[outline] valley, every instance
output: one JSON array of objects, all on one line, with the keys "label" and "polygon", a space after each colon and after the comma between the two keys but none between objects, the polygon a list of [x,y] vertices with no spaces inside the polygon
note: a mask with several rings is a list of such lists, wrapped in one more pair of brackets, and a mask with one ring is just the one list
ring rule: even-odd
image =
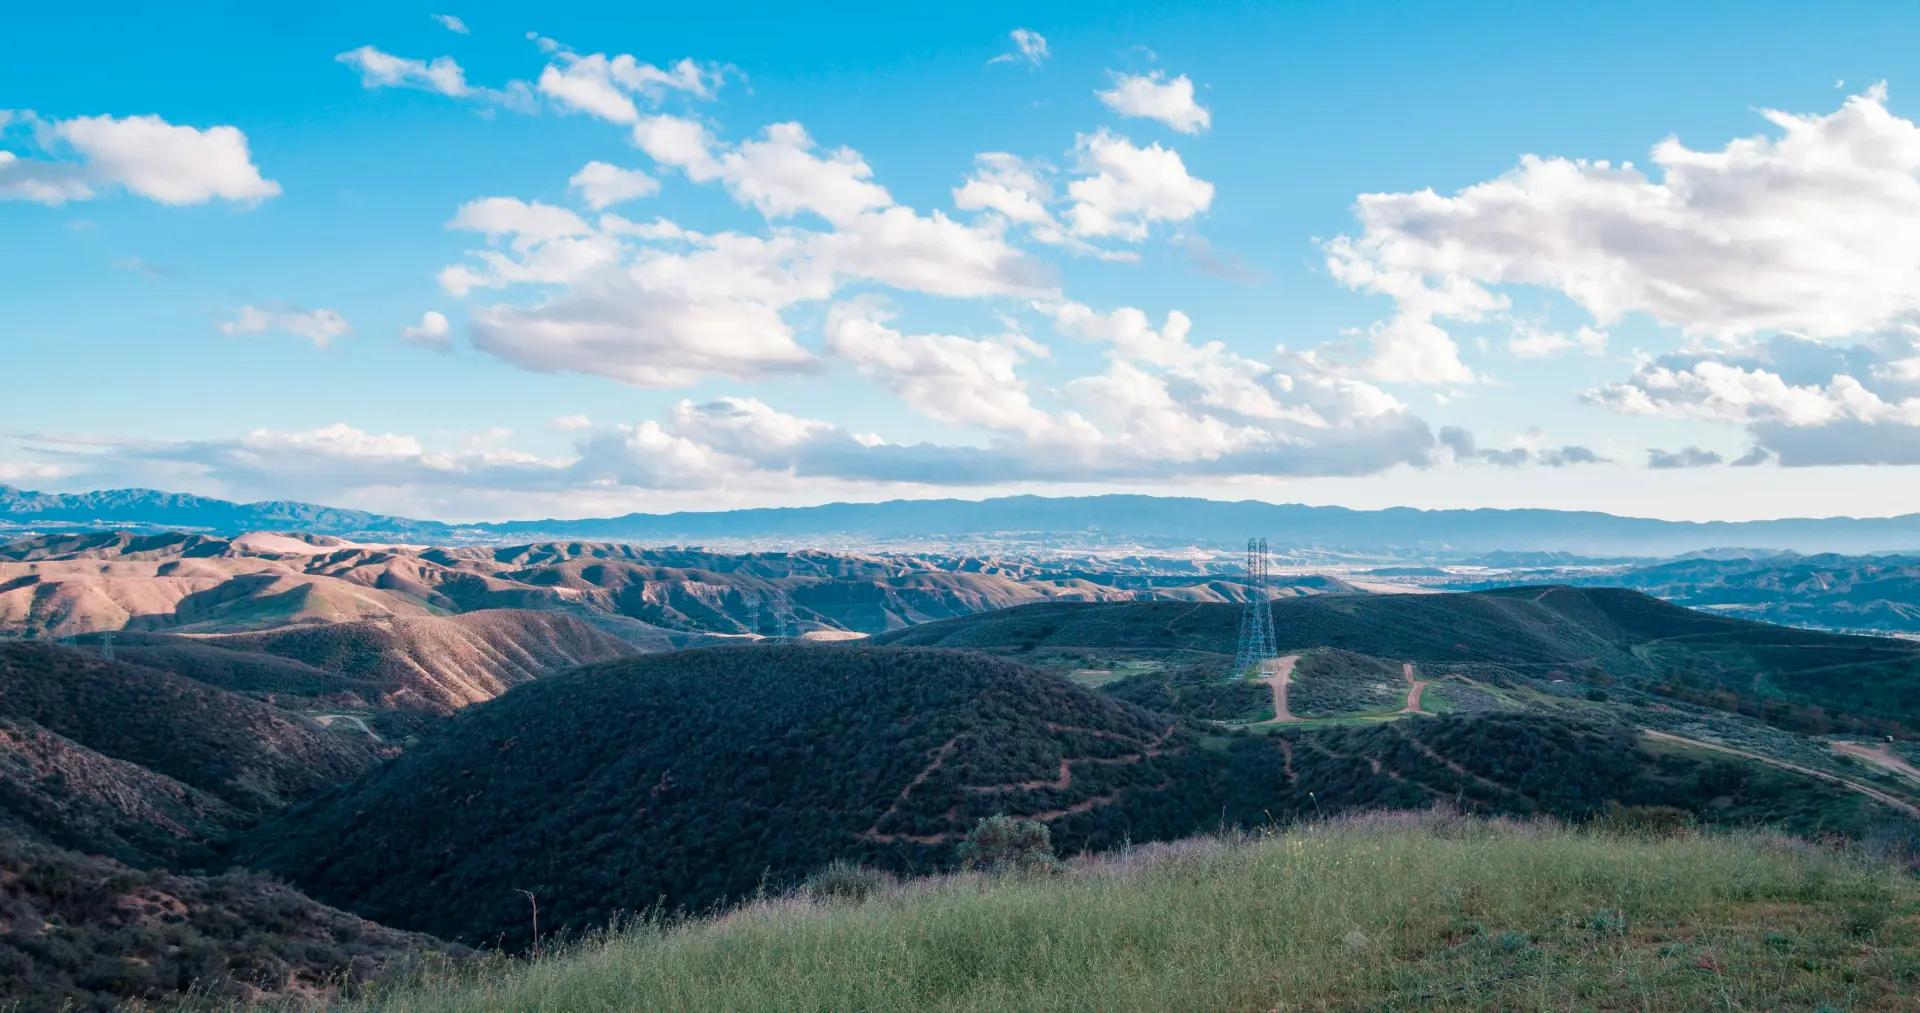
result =
[{"label": "valley", "polygon": [[[1775,626],[1672,605],[1630,590],[1560,585],[1401,595],[1308,576],[1282,575],[1267,587],[1276,652],[1251,678],[1231,672],[1250,583],[1243,574],[1160,558],[1050,567],[1031,560],[811,552],[739,553],[584,542],[485,548],[351,544],[319,535],[116,534],[43,536],[0,546],[0,837],[23,856],[109,881],[165,875],[187,918],[251,918],[260,903],[295,905],[304,926],[366,919],[374,949],[300,950],[355,981],[477,950],[532,951],[531,898],[544,935],[581,936],[634,916],[704,914],[796,889],[839,862],[902,878],[951,875],[972,832],[989,816],[1033,821],[1063,856],[1386,809],[1591,822],[1622,811],[1676,813],[1701,825],[1754,826],[1861,842],[1919,822],[1919,644]],[[212,975],[230,997],[284,993],[322,972],[279,950]],[[83,980],[45,970],[30,979],[93,1000],[166,991],[147,973]],[[31,934],[13,937],[26,968],[52,960]],[[112,959],[150,962],[135,945]]]}]

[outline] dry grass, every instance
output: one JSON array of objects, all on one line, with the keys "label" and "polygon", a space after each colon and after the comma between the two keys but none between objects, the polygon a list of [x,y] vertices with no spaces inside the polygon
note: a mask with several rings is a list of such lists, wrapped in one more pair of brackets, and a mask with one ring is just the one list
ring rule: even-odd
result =
[{"label": "dry grass", "polygon": [[1920,992],[1920,887],[1907,872],[1782,837],[1689,834],[1659,840],[1532,823],[1394,815],[1338,821],[1270,836],[1157,844],[1072,863],[1064,874],[1035,878],[950,877],[899,884],[859,902],[774,898],[678,926],[640,925],[531,961],[503,959],[397,985],[362,998],[363,1007],[394,1011],[679,1009],[684,1010],[1007,1009],[1107,1010],[1234,1009],[1897,1009]]}]

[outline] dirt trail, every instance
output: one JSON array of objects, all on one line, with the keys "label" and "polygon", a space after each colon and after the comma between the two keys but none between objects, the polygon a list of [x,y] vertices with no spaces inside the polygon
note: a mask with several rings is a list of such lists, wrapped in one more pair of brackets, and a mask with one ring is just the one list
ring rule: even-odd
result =
[{"label": "dirt trail", "polygon": [[[1133,753],[1115,757],[1071,757],[1060,760],[1056,777],[984,786],[963,785],[960,790],[970,793],[988,793],[1029,790],[1067,790],[1073,786],[1073,766],[1079,764],[1129,765],[1162,755],[1164,745],[1180,726],[1174,722]],[[928,835],[880,832],[878,828],[893,816],[919,786],[944,765],[959,742],[959,735],[940,746],[929,764],[905,786],[887,810],[860,836],[880,844],[903,840],[926,844],[939,844],[959,839],[964,834],[957,830]],[[1062,809],[1047,810],[1024,817],[1045,822],[1064,816],[1082,813],[1114,801],[1125,789],[1118,789],[1113,792],[1087,799]],[[1126,741],[1136,741],[1115,733],[1048,722],[1046,726],[1056,732],[1067,731]],[[952,821],[957,811],[957,804],[948,810],[947,818]]]},{"label": "dirt trail", "polygon": [[1776,759],[1747,750],[1644,728],[1642,733],[1649,738],[1703,748],[1739,756],[1779,768],[1833,783],[1867,796],[1912,816],[1920,816],[1920,808],[1886,792],[1830,773]]},{"label": "dirt trail", "polygon": [[1889,747],[1884,744],[1869,746],[1865,744],[1841,740],[1832,742],[1833,748],[1840,753],[1857,758],[1895,772],[1920,783],[1920,770],[1892,753]]},{"label": "dirt trail", "polygon": [[359,716],[343,714],[320,714],[313,717],[315,721],[325,727],[330,727],[336,722],[344,723],[367,735],[378,743],[384,740]]},{"label": "dirt trail", "polygon": [[1302,720],[1291,713],[1288,707],[1288,687],[1292,673],[1301,656],[1294,654],[1272,659],[1262,663],[1261,669],[1263,674],[1257,681],[1268,684],[1272,691],[1275,716],[1268,723],[1284,723]]},{"label": "dirt trail", "polygon": [[1423,690],[1430,684],[1430,680],[1421,680],[1416,678],[1414,674],[1414,665],[1410,662],[1403,662],[1403,676],[1410,685],[1406,704],[1400,712],[1402,714],[1415,714],[1424,713],[1421,709],[1421,701]]}]

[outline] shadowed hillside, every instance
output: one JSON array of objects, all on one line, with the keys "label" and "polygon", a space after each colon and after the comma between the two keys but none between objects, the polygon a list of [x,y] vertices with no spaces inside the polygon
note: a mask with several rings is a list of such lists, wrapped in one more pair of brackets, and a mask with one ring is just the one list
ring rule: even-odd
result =
[{"label": "shadowed hillside", "polygon": [[582,928],[652,906],[701,909],[799,878],[835,858],[853,858],[905,872],[948,867],[963,832],[983,816],[1006,813],[1044,821],[1068,851],[1180,836],[1225,822],[1247,826],[1343,808],[1447,803],[1485,811],[1587,817],[1613,803],[1678,805],[1709,819],[1774,821],[1854,834],[1891,810],[1830,785],[1725,757],[1649,753],[1632,728],[1537,715],[1477,715],[1267,736],[1223,731],[1124,704],[1067,680],[976,654],[903,648],[770,646],[709,649],[619,661],[536,682],[456,714],[439,734],[361,781],[288,811],[247,836],[237,859],[294,879],[318,898],[388,923],[464,940],[528,941],[525,889],[539,895],[544,926]]},{"label": "shadowed hillside", "polygon": [[397,961],[446,950],[445,945],[420,935],[393,930],[319,904],[280,883],[252,873],[231,872],[209,877],[133,869],[113,861],[42,846],[0,833],[0,994],[11,1009],[124,1010],[126,1002],[169,1002],[191,989],[199,999],[238,1002],[287,993],[316,995],[371,978]]},{"label": "shadowed hillside", "polygon": [[164,860],[191,864],[205,858],[208,842],[293,800],[354,777],[378,762],[378,748],[364,737],[344,735],[261,703],[188,679],[46,644],[0,644],[0,797],[5,797],[4,819],[21,832],[65,846],[103,852],[132,861]]}]

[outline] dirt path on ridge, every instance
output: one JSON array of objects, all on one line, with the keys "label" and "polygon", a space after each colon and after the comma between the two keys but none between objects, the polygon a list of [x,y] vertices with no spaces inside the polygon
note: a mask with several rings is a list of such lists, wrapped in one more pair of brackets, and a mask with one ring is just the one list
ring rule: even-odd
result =
[{"label": "dirt path on ridge", "polygon": [[1432,681],[1417,679],[1414,674],[1414,665],[1410,662],[1403,662],[1403,676],[1410,685],[1406,703],[1400,714],[1417,714],[1424,713],[1421,708],[1422,692]]},{"label": "dirt path on ridge", "polygon": [[1826,772],[1779,760],[1746,750],[1650,729],[1643,729],[1642,734],[1649,738],[1702,748],[1739,756],[1782,769],[1830,782],[1867,796],[1897,809],[1910,816],[1920,816],[1920,808],[1887,792]]},{"label": "dirt path on ridge", "polygon": [[1300,656],[1295,654],[1268,660],[1261,664],[1263,674],[1257,681],[1265,683],[1272,689],[1275,716],[1269,723],[1288,723],[1302,720],[1291,713],[1288,707],[1288,688],[1291,676]]}]

